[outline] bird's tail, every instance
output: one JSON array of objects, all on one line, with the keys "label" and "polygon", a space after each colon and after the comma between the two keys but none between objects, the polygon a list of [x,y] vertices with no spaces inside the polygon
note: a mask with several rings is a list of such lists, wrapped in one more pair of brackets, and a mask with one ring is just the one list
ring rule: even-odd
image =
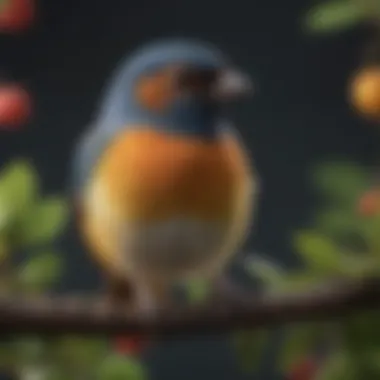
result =
[{"label": "bird's tail", "polygon": [[119,354],[124,355],[139,357],[151,343],[151,341],[148,337],[142,336],[120,336],[114,338],[112,342],[112,346],[114,351]]}]

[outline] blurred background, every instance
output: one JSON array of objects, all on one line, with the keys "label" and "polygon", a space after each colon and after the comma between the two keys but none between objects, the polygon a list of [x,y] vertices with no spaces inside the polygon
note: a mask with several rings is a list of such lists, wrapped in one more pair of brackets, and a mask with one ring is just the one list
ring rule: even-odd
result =
[{"label": "blurred background", "polygon": [[[316,203],[316,195],[309,181],[310,166],[337,156],[369,167],[377,162],[379,137],[378,124],[358,117],[347,102],[347,80],[361,62],[363,43],[371,32],[364,26],[328,38],[308,35],[302,31],[300,20],[313,3],[299,0],[247,1],[222,2],[213,0],[122,1],[118,0],[39,0],[36,5],[36,19],[26,33],[5,33],[0,36],[0,79],[22,84],[31,96],[32,114],[29,123],[2,130],[0,142],[0,162],[5,163],[16,157],[30,158],[38,171],[45,192],[66,195],[74,144],[93,116],[102,94],[102,89],[118,61],[141,44],[158,37],[175,36],[195,37],[213,42],[228,54],[253,77],[257,90],[255,98],[234,110],[234,117],[255,162],[262,179],[262,193],[257,221],[245,248],[246,252],[259,252],[290,266],[296,261],[290,242],[291,231],[309,225]],[[200,379],[242,380],[253,376],[242,374],[224,337],[200,338],[195,337],[184,341],[163,342],[146,356],[153,379],[180,380]],[[100,287],[98,272],[87,257],[71,222],[59,243],[68,267],[59,286],[60,291],[89,292]],[[276,379],[270,357],[263,370],[262,379]]]}]

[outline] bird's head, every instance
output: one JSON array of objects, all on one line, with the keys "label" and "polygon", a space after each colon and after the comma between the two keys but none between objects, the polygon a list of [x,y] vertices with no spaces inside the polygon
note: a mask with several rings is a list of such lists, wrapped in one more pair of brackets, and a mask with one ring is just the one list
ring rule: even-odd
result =
[{"label": "bird's head", "polygon": [[[211,128],[223,105],[250,93],[252,88],[249,78],[234,67],[220,51],[210,45],[196,41],[188,40],[167,40],[146,46],[130,57],[121,67],[114,80],[108,100],[108,108],[123,114],[128,118],[148,119],[154,123],[187,132],[206,132]],[[140,120],[131,120],[135,122]]]}]

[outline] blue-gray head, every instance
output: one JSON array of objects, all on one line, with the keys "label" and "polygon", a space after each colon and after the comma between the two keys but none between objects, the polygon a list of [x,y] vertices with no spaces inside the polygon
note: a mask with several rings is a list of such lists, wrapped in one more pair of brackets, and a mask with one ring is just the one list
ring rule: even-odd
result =
[{"label": "blue-gray head", "polygon": [[139,50],[122,62],[106,92],[104,100],[101,106],[98,121],[102,127],[114,130],[129,125],[147,125],[167,131],[194,134],[201,136],[212,136],[224,103],[246,93],[250,92],[251,86],[247,77],[234,69],[226,57],[213,46],[193,40],[171,39],[151,44]]}]

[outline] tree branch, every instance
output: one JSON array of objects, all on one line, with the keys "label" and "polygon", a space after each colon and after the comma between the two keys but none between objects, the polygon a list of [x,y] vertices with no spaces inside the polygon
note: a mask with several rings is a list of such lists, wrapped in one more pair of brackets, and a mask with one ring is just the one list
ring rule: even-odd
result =
[{"label": "tree branch", "polygon": [[240,299],[234,303],[226,299],[225,302],[213,302],[201,307],[168,310],[154,318],[145,317],[118,307],[107,306],[98,299],[82,297],[28,298],[0,298],[0,334],[8,334],[33,333],[47,335],[74,333],[85,334],[119,334],[124,333],[133,334],[175,336],[197,333],[207,334],[245,328],[269,327],[284,323],[325,319],[331,319],[347,315],[359,310],[380,308],[380,279],[368,279],[359,281],[325,285],[319,288],[303,292],[273,296],[268,295],[247,297],[244,302]]}]

